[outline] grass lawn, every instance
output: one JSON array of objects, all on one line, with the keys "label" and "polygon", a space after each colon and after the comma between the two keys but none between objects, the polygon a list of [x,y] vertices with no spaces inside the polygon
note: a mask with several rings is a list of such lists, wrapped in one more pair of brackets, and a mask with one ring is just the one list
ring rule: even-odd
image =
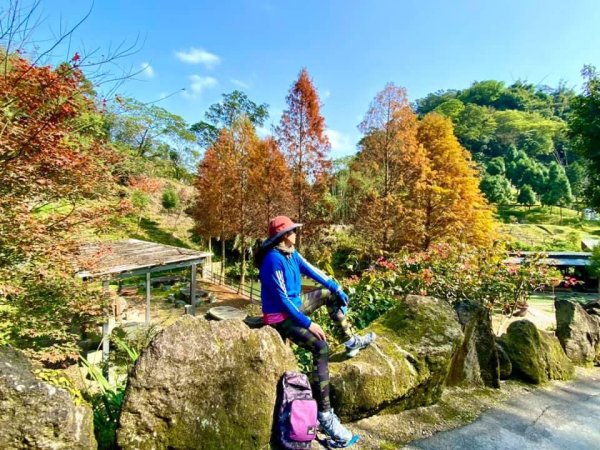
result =
[{"label": "grass lawn", "polygon": [[500,229],[509,239],[515,249],[539,251],[581,251],[581,239],[600,239],[600,222],[583,220],[579,212],[568,208],[546,207],[499,206],[497,212],[497,217],[502,223]]}]

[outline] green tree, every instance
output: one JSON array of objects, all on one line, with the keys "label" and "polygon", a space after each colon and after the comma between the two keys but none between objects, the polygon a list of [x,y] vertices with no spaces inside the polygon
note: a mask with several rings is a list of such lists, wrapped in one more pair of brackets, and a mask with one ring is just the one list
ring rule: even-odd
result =
[{"label": "green tree", "polygon": [[520,191],[517,199],[518,203],[527,205],[529,207],[533,205],[537,202],[537,198],[535,193],[533,189],[528,185],[524,185]]},{"label": "green tree", "polygon": [[597,278],[598,278],[598,291],[600,294],[600,246],[596,246],[593,250],[590,260],[589,273]]},{"label": "green tree", "polygon": [[159,157],[168,158],[168,151],[174,143],[190,143],[194,141],[194,135],[188,130],[188,126],[183,118],[155,105],[147,104],[134,99],[117,97],[118,107],[117,111],[113,111],[112,122],[110,126],[110,131],[114,141],[127,146],[134,151],[137,156],[149,158]]},{"label": "green tree", "polygon": [[424,115],[432,111],[445,102],[452,99],[456,99],[458,92],[455,90],[440,90],[436,92],[428,94],[425,98],[417,100],[415,103],[415,111],[420,115]]},{"label": "green tree", "polygon": [[450,99],[436,107],[434,111],[451,119],[456,122],[460,114],[465,108],[464,103],[457,99]]},{"label": "green tree", "polygon": [[196,134],[199,143],[203,148],[207,148],[216,142],[219,133],[222,128],[231,129],[234,122],[244,116],[248,118],[255,128],[263,125],[268,116],[268,105],[264,103],[260,105],[249,99],[246,94],[238,90],[235,90],[228,94],[222,94],[223,98],[221,102],[211,105],[206,112],[204,121],[200,121],[192,125],[190,129]]},{"label": "green tree", "polygon": [[570,183],[573,196],[577,199],[580,199],[584,196],[587,185],[588,176],[587,172],[587,168],[584,161],[577,161],[566,167],[565,171]]},{"label": "green tree", "polygon": [[486,80],[488,81],[475,82],[467,89],[461,92],[458,98],[465,103],[470,103],[482,106],[494,106],[506,90],[506,88],[503,82],[494,80]]},{"label": "green tree", "polygon": [[550,166],[547,181],[547,186],[541,200],[547,205],[556,206],[563,206],[571,203],[573,199],[572,196],[570,184],[563,167],[554,162]]},{"label": "green tree", "polygon": [[486,175],[481,179],[480,188],[483,193],[490,202],[500,204],[508,203],[512,202],[513,198],[511,187],[510,183],[506,177],[499,175]]},{"label": "green tree", "polygon": [[461,143],[473,152],[485,152],[489,144],[494,140],[497,125],[491,108],[472,104],[467,104],[458,116],[455,123],[455,132]]},{"label": "green tree", "polygon": [[574,139],[576,147],[579,151],[589,162],[589,173],[588,196],[592,205],[600,207],[600,123],[598,119],[600,115],[600,75],[594,66],[586,65],[581,72],[584,79],[584,92],[573,100],[571,120],[569,122],[569,134]]},{"label": "green tree", "polygon": [[500,157],[496,157],[491,159],[488,163],[486,167],[487,172],[491,175],[505,175],[506,170],[504,158]]}]

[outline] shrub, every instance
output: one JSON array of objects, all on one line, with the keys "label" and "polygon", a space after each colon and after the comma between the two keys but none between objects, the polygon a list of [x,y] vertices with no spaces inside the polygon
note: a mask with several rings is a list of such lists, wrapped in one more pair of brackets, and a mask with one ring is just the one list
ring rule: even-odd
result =
[{"label": "shrub", "polygon": [[431,295],[452,303],[467,299],[477,301],[489,308],[497,306],[512,313],[518,305],[525,303],[530,292],[551,284],[562,277],[557,270],[540,263],[541,254],[526,259],[520,264],[513,264],[508,261],[504,246],[497,245],[489,248],[481,248],[464,245],[452,246],[440,243],[421,253],[402,255],[392,260],[381,258],[360,278],[351,279],[348,288],[351,300],[350,318],[358,328],[363,328],[389,309],[400,295],[408,294]]},{"label": "shrub", "polygon": [[164,191],[162,195],[161,203],[164,209],[168,211],[172,211],[178,207],[180,203],[179,197],[177,193],[173,188],[170,187]]},{"label": "shrub", "polygon": [[48,368],[60,368],[65,367],[77,361],[79,349],[77,344],[83,334],[101,323],[105,300],[99,287],[81,281],[73,277],[66,266],[37,263],[13,268],[9,276],[0,282],[0,345],[9,344],[24,351],[29,357],[38,361]]}]

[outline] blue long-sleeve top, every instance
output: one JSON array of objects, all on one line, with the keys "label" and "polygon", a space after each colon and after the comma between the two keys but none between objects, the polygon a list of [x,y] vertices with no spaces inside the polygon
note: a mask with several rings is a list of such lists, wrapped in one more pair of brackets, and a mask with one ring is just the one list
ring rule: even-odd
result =
[{"label": "blue long-sleeve top", "polygon": [[280,314],[291,318],[296,324],[308,328],[312,322],[310,318],[300,311],[301,303],[301,275],[307,276],[321,284],[332,292],[336,292],[340,287],[334,280],[309,263],[295,250],[287,255],[274,247],[266,254],[260,268],[261,294],[263,315]]}]

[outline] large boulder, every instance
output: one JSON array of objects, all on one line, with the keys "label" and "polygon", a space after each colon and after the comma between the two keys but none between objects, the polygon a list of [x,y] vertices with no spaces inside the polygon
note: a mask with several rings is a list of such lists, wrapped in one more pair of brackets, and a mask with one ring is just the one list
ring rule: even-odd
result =
[{"label": "large boulder", "polygon": [[454,311],[448,303],[435,298],[409,295],[379,319],[371,324],[364,332],[373,331],[378,335],[377,341],[354,358],[348,360],[339,355],[333,357],[330,366],[332,402],[336,412],[345,420],[354,420],[368,416],[388,406],[394,405],[399,410],[435,403],[441,396],[452,355],[462,340],[462,333]]},{"label": "large boulder", "polygon": [[537,329],[533,323],[527,320],[520,320],[510,324],[506,333],[500,339],[500,344],[505,350],[512,364],[512,375],[530,383],[539,384],[552,380],[564,380],[572,378],[574,371],[573,365],[566,356],[557,338],[553,334]]},{"label": "large boulder", "polygon": [[464,335],[463,341],[453,356],[447,380],[447,384],[451,386],[462,385],[483,385],[496,388],[500,388],[500,372],[498,354],[489,310],[478,303],[471,301],[460,301],[454,307]]},{"label": "large boulder", "polygon": [[556,333],[567,355],[575,364],[586,365],[591,365],[595,363],[600,363],[600,316],[590,315],[585,311],[579,303],[561,299],[555,301],[556,320],[557,324]]},{"label": "large boulder", "polygon": [[95,449],[97,446],[93,430],[93,416],[91,408],[85,404],[77,404],[67,390],[53,386],[36,378],[32,370],[31,364],[23,354],[8,346],[2,346],[0,350],[0,449]]},{"label": "large boulder", "polygon": [[584,310],[590,315],[593,316],[599,316],[600,318],[600,300],[594,300],[583,305]]},{"label": "large boulder", "polygon": [[202,318],[186,315],[160,333],[142,353],[129,379],[118,431],[118,443],[124,449],[231,449],[238,448],[251,449],[269,446],[278,383],[285,370],[299,370],[291,349],[285,345],[277,332],[271,326],[252,331],[240,320],[208,321]]}]

